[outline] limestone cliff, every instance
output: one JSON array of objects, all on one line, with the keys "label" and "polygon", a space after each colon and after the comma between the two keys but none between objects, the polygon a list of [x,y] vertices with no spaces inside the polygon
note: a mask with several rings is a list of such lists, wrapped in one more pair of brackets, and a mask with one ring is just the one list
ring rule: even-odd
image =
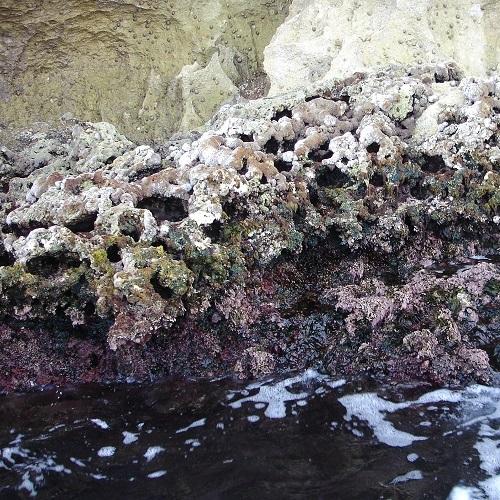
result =
[{"label": "limestone cliff", "polygon": [[[288,0],[148,0],[105,0],[33,1],[3,0],[0,4],[0,130],[9,127],[25,127],[36,121],[58,122],[61,115],[69,112],[79,119],[95,121],[104,120],[111,122],[130,137],[139,140],[161,140],[177,130],[201,125],[220,104],[234,97],[238,86],[262,71],[262,52],[278,26],[286,16]],[[205,75],[199,80],[205,90],[209,79],[211,93],[203,92],[192,77],[193,65]]]},{"label": "limestone cliff", "polygon": [[293,0],[288,18],[279,28],[265,52],[264,67],[271,80],[270,94],[274,95],[311,83],[349,75],[353,72],[395,64],[413,64],[432,63],[454,60],[470,76],[480,76],[498,70],[500,58],[500,2],[496,0],[453,0],[449,1],[425,0]]}]

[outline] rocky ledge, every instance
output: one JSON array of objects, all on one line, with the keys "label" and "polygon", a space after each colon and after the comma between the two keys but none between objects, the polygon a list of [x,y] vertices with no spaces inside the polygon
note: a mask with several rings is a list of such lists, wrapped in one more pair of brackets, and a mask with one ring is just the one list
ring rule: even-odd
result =
[{"label": "rocky ledge", "polygon": [[202,133],[153,147],[133,144],[108,123],[66,123],[61,128],[30,130],[18,136],[17,148],[0,150],[0,315],[0,386],[7,390],[40,384],[129,378],[144,379],[166,375],[215,376],[226,374],[257,376],[277,370],[314,366],[339,374],[367,372],[405,380],[420,378],[436,383],[456,383],[472,379],[488,382],[499,353],[500,316],[499,309],[500,270],[498,257],[500,184],[499,164],[500,80],[463,78],[456,65],[390,69],[325,83],[321,87],[224,107]]}]

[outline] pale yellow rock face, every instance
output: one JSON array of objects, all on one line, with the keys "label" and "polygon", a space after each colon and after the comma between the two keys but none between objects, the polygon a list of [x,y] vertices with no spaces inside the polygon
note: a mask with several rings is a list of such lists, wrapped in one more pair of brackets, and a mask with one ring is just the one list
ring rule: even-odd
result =
[{"label": "pale yellow rock face", "polygon": [[[61,115],[69,113],[82,120],[112,122],[123,133],[135,140],[163,140],[176,131],[201,125],[216,108],[234,96],[234,89],[255,75],[262,73],[263,50],[288,13],[288,0],[0,0],[0,137],[6,129],[29,126],[32,122],[41,121],[57,124]],[[210,99],[199,88],[210,74]],[[200,85],[195,81],[200,76]]]},{"label": "pale yellow rock face", "polygon": [[294,0],[287,19],[278,29],[271,42],[264,51],[264,67],[271,80],[270,95],[276,95],[302,86],[348,75],[354,72],[395,64],[422,64],[453,60],[470,76],[483,76],[499,69],[500,53],[500,0]]}]

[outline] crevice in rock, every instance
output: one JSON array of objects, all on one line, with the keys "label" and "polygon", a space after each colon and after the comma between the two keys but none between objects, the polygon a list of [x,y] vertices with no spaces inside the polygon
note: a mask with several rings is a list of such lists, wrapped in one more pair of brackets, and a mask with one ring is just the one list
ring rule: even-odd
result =
[{"label": "crevice in rock", "polygon": [[188,217],[187,205],[185,201],[176,197],[169,197],[165,198],[153,196],[155,197],[145,198],[137,204],[137,208],[149,210],[158,222],[167,221],[174,222],[178,222]]},{"label": "crevice in rock", "polygon": [[275,155],[278,153],[280,144],[279,143],[279,142],[273,137],[267,141],[263,148],[266,153]]},{"label": "crevice in rock", "polygon": [[151,280],[151,283],[154,289],[154,290],[162,299],[167,301],[173,297],[173,292],[170,288],[162,286],[160,283],[156,274]]},{"label": "crevice in rock", "polygon": [[54,275],[72,268],[80,267],[80,261],[77,254],[66,254],[64,255],[44,255],[31,258],[26,264],[26,269],[30,274],[37,275],[47,278]]},{"label": "crevice in rock", "polygon": [[309,153],[308,158],[309,159],[315,162],[319,162],[319,163],[323,160],[330,158],[333,156],[333,152],[328,149],[329,145],[329,141],[327,141],[321,145],[318,149],[314,150]]},{"label": "crevice in rock", "polygon": [[245,175],[248,171],[248,162],[247,158],[243,158],[241,164],[242,165],[240,171],[239,169],[239,174],[241,175]]},{"label": "crevice in rock", "polygon": [[107,248],[107,256],[108,260],[112,263],[117,263],[121,261],[122,260],[121,255],[120,247],[118,245],[114,244]]},{"label": "crevice in rock", "polygon": [[78,221],[72,223],[66,224],[66,227],[75,233],[82,233],[89,232],[93,231],[95,227],[95,223],[97,219],[97,213],[91,213],[93,214],[88,214]]},{"label": "crevice in rock", "polygon": [[351,180],[349,176],[341,171],[341,170],[335,167],[332,171],[329,168],[325,168],[320,171],[316,178],[318,186],[323,187],[330,187],[339,188],[349,184]]},{"label": "crevice in rock", "polygon": [[[236,201],[227,201],[222,204],[222,210],[227,216],[230,221],[240,221],[245,219],[248,215],[248,211],[246,207],[238,205]],[[264,176],[261,177],[264,178],[266,177]]]},{"label": "crevice in rock", "polygon": [[29,236],[30,232],[36,229],[47,229],[50,225],[39,222],[31,222],[27,227],[19,225],[15,223],[8,225],[3,226],[3,232],[7,234],[11,234],[12,233],[19,237],[23,236],[24,237]]}]

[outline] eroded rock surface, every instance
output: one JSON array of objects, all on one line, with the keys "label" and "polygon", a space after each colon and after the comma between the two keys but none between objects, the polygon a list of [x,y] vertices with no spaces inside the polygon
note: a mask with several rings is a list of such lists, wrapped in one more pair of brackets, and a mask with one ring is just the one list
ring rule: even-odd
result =
[{"label": "eroded rock surface", "polygon": [[[205,133],[169,142],[155,149],[133,144],[108,123],[73,123],[59,130],[30,130],[20,136],[17,150],[2,149],[1,168],[0,310],[3,320],[0,343],[1,385],[20,388],[32,383],[132,376],[139,378],[168,374],[214,375],[228,372],[256,376],[275,370],[318,366],[337,373],[376,372],[404,379],[416,376],[439,383],[469,379],[488,380],[499,336],[499,266],[494,257],[499,240],[500,160],[499,136],[500,82],[496,76],[485,79],[464,78],[457,66],[444,65],[397,69],[385,73],[356,75],[323,88],[223,108]],[[452,270],[437,263],[452,260],[463,263]],[[483,261],[466,258],[484,253]]]},{"label": "eroded rock surface", "polygon": [[5,126],[7,138],[10,128],[26,127],[37,121],[50,122],[58,126],[61,115],[69,113],[82,120],[111,122],[122,132],[139,141],[162,141],[172,133],[202,125],[222,103],[229,101],[238,93],[236,89],[262,74],[263,50],[287,14],[288,0],[146,0],[105,0],[31,1],[3,0],[0,5],[0,136]]},{"label": "eroded rock surface", "polygon": [[469,76],[483,76],[491,72],[498,71],[500,62],[500,39],[498,35],[498,27],[500,23],[500,2],[496,0],[455,0],[448,2],[437,0],[365,0],[359,1],[337,0],[293,0],[287,20],[278,29],[271,42],[265,49],[264,67],[271,80],[270,94],[274,95],[301,87],[306,84],[347,76],[357,71],[380,68],[392,64],[434,64],[445,61],[455,61]]}]

